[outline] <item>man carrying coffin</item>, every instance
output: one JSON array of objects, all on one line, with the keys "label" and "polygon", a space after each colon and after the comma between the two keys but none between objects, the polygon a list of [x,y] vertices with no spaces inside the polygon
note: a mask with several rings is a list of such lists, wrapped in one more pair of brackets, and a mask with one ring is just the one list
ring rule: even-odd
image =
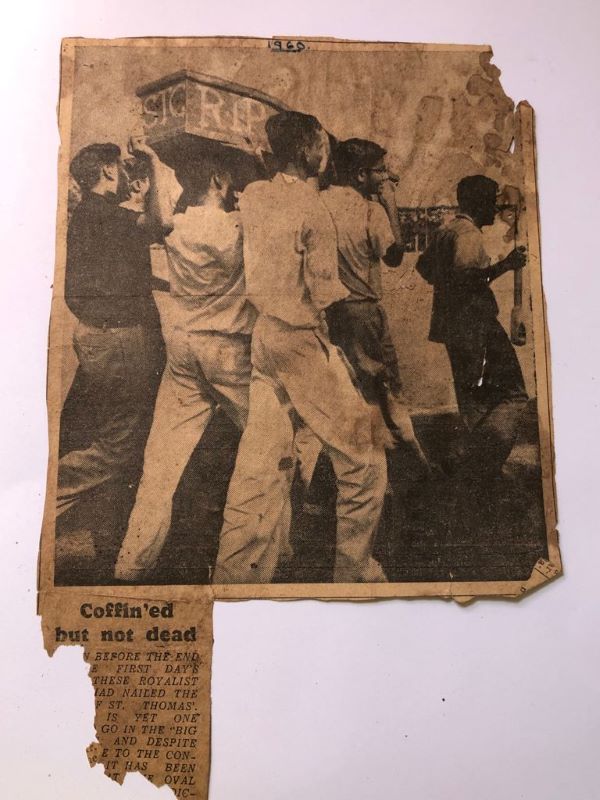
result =
[{"label": "man carrying coffin", "polygon": [[251,183],[239,199],[244,233],[244,264],[248,297],[259,313],[252,337],[252,373],[249,418],[239,447],[235,470],[230,483],[213,583],[264,583],[272,580],[282,548],[288,540],[291,510],[290,491],[296,461],[294,453],[294,426],[300,420],[319,439],[332,461],[337,481],[337,540],[334,580],[343,582],[386,581],[383,570],[371,554],[388,478],[384,448],[373,443],[369,408],[352,381],[347,363],[330,341],[323,320],[324,309],[348,295],[339,278],[335,227],[313,180],[326,162],[325,135],[316,117],[294,112],[282,112],[268,119],[266,128],[271,148],[282,169],[271,180]]},{"label": "man carrying coffin", "polygon": [[189,170],[183,198],[185,210],[173,216],[173,231],[165,240],[173,305],[174,329],[167,340],[167,364],[158,394],[153,422],[145,452],[143,474],[115,570],[118,579],[138,582],[150,574],[158,559],[170,529],[174,494],[187,464],[218,405],[242,431],[247,419],[250,376],[250,337],[255,317],[255,310],[246,300],[242,256],[242,232],[239,212],[235,211],[233,181],[230,172],[215,159],[205,157]]},{"label": "man carrying coffin", "polygon": [[86,396],[93,399],[84,445],[63,454],[58,463],[57,512],[61,514],[97,489],[118,478],[141,456],[164,363],[164,354],[158,314],[152,294],[152,279],[149,246],[170,230],[170,216],[160,163],[154,151],[139,137],[130,139],[129,150],[132,155],[147,162],[148,182],[146,209],[135,211],[118,205],[127,195],[127,177],[122,165],[120,148],[114,144],[93,144],[83,148],[71,162],[71,173],[80,187],[82,199],[74,210],[68,227],[65,284],[65,301],[78,321],[72,340],[79,364],[77,384],[85,388]]}]

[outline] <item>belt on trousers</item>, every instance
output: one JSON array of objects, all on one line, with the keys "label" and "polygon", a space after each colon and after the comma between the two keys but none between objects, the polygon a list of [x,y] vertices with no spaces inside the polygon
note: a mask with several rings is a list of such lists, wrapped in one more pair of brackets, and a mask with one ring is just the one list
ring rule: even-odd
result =
[{"label": "belt on trousers", "polygon": [[96,331],[109,332],[114,332],[126,330],[143,329],[145,326],[140,323],[124,325],[109,325],[109,323],[95,324],[91,324],[80,320],[80,325]]}]

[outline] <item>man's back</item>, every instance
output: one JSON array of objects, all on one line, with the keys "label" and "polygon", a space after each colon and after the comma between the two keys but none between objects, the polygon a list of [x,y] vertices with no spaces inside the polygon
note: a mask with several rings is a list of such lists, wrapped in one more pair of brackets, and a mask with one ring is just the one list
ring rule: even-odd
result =
[{"label": "man's back", "polygon": [[251,333],[255,312],[247,302],[243,271],[241,218],[238,212],[228,213],[221,209],[208,206],[189,206],[185,212],[174,216],[174,229],[165,242],[169,260],[171,295],[175,298],[182,317],[182,323],[187,330],[213,330],[230,333]]},{"label": "man's back", "polygon": [[68,305],[78,318],[90,325],[114,327],[144,323],[155,318],[156,311],[151,294],[150,238],[137,224],[139,214],[119,206],[99,194],[91,193],[76,207],[70,221],[67,239],[67,260],[65,282],[65,297]]},{"label": "man's back", "polygon": [[322,199],[331,214],[337,233],[340,278],[350,292],[349,300],[381,300],[381,259],[394,243],[394,239],[390,224],[383,207],[378,203],[365,199],[355,188],[348,186],[331,186],[322,193]]},{"label": "man's back", "polygon": [[347,292],[338,278],[337,246],[335,229],[328,211],[323,204],[315,187],[293,176],[279,173],[270,181],[260,181],[249,185],[239,200],[244,232],[244,265],[248,298],[260,313],[275,317],[295,327],[316,327],[319,323],[319,313],[329,304],[346,296]]},{"label": "man's back", "polygon": [[434,288],[430,340],[444,343],[450,338],[468,336],[473,326],[480,326],[496,316],[498,309],[493,292],[486,280],[484,271],[489,267],[490,260],[485,250],[482,233],[468,216],[460,214],[436,231],[428,248],[420,257],[417,263],[417,270]]}]

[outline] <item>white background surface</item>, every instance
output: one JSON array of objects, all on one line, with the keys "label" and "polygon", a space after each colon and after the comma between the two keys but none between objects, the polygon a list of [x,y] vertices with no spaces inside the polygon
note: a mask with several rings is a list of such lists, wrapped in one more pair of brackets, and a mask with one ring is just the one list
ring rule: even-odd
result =
[{"label": "white background surface", "polygon": [[122,789],[87,764],[84,747],[94,739],[92,689],[78,648],[61,648],[51,661],[44,653],[35,608],[36,561],[46,466],[45,353],[53,271],[56,186],[59,44],[61,36],[219,35],[317,35],[402,41],[492,43],[506,92],[515,100],[527,98],[537,111],[543,266],[551,335],[560,532],[566,576],[520,603],[480,601],[467,608],[440,601],[395,601],[370,605],[257,602],[216,606],[213,695],[213,752],[211,800],[366,800],[385,796],[425,800],[593,800],[600,797],[598,759],[600,748],[598,569],[600,562],[600,527],[595,517],[598,500],[599,365],[598,280],[599,6],[594,2],[402,2],[225,2],[138,1],[26,3],[16,1],[3,6],[1,155],[3,284],[0,294],[2,401],[1,527],[3,540],[0,562],[1,611],[0,784],[10,800],[153,799],[158,791],[138,775],[128,776]]}]

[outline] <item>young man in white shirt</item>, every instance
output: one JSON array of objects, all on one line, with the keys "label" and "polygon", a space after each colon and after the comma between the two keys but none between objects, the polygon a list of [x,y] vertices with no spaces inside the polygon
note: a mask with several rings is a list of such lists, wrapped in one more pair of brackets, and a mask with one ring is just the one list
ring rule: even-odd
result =
[{"label": "young man in white shirt", "polygon": [[390,332],[386,313],[381,303],[382,295],[381,263],[391,268],[398,268],[403,260],[404,246],[393,184],[385,160],[386,150],[374,142],[361,139],[352,139],[339,143],[335,149],[335,161],[338,183],[323,191],[322,198],[330,212],[337,231],[339,275],[349,292],[347,297],[329,307],[326,312],[331,341],[342,349],[353,367],[365,398],[371,405],[380,407],[385,421],[395,439],[409,447],[424,475],[430,474],[429,463],[417,439],[403,396],[397,356]]},{"label": "young man in white shirt", "polygon": [[173,216],[173,232],[164,240],[169,262],[169,280],[177,323],[167,341],[167,364],[157,398],[152,427],[145,452],[143,475],[115,569],[115,576],[122,580],[139,581],[147,577],[157,562],[170,528],[173,498],[184,469],[218,405],[242,431],[247,419],[250,376],[250,338],[256,311],[246,302],[242,255],[242,232],[239,212],[232,210],[234,201],[232,177],[225,169],[207,159],[196,167],[186,191],[188,205],[184,212]]},{"label": "young man in white shirt", "polygon": [[313,181],[326,161],[325,135],[316,117],[287,111],[270,118],[266,124],[268,139],[282,170],[270,181],[260,181],[249,185],[239,200],[244,230],[244,264],[248,297],[259,313],[253,336],[249,419],[240,444],[235,470],[230,484],[213,583],[263,583],[272,581],[280,553],[287,541],[290,522],[290,489],[296,462],[294,454],[294,424],[299,419],[318,438],[331,459],[337,480],[337,540],[334,580],[343,582],[386,581],[383,570],[371,555],[374,536],[379,522],[387,481],[386,457],[383,447],[373,444],[369,408],[354,384],[342,355],[331,343],[323,323],[323,310],[348,294],[339,279],[335,228]]}]

